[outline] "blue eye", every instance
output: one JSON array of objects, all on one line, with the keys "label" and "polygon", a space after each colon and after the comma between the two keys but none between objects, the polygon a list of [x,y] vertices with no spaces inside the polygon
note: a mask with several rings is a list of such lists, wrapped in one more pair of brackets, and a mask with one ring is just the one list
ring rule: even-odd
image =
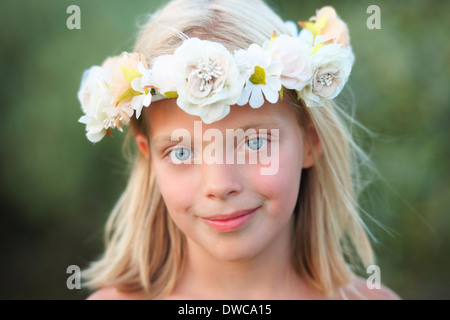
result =
[{"label": "blue eye", "polygon": [[169,155],[172,161],[176,163],[185,161],[190,157],[192,152],[189,149],[185,148],[177,148],[170,151]]},{"label": "blue eye", "polygon": [[267,141],[268,140],[257,137],[259,138],[250,139],[246,141],[246,145],[252,150],[258,150],[262,147],[264,143],[267,143]]}]

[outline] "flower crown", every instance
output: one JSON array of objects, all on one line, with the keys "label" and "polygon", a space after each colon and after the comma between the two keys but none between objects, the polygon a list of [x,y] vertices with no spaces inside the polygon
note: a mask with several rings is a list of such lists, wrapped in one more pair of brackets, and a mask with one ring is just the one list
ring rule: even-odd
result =
[{"label": "flower crown", "polygon": [[303,28],[299,34],[295,22],[285,22],[292,35],[277,35],[276,33],[261,46],[253,44],[246,48],[230,53],[222,44],[196,38],[188,38],[170,55],[164,55],[154,58],[149,65],[142,54],[124,52],[119,56],[106,59],[102,66],[93,66],[84,72],[78,95],[84,114],[78,121],[86,124],[87,138],[92,142],[98,142],[107,134],[111,137],[110,128],[117,128],[121,131],[133,115],[140,117],[143,107],[147,107],[154,101],[170,98],[177,98],[177,105],[188,114],[199,116],[206,123],[212,123],[225,117],[230,111],[230,106],[248,104],[253,108],[260,108],[266,100],[273,104],[283,97],[283,88],[297,91],[298,99],[302,98],[308,107],[323,106],[326,99],[333,99],[339,94],[348,79],[354,60],[354,56],[350,45],[347,26],[337,15],[333,7],[324,7],[316,12],[316,16],[298,24]]}]

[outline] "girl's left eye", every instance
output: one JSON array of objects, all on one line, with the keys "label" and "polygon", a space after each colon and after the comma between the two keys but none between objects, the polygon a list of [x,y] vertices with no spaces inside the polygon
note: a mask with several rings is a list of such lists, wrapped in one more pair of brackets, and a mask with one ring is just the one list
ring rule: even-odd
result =
[{"label": "girl's left eye", "polygon": [[176,148],[171,150],[168,155],[171,161],[176,164],[180,164],[189,159],[192,155],[192,151],[189,149],[185,147],[181,148]]},{"label": "girl's left eye", "polygon": [[246,147],[247,147],[251,150],[258,150],[262,148],[267,142],[267,139],[261,138],[260,137],[256,138],[250,139],[245,142]]}]

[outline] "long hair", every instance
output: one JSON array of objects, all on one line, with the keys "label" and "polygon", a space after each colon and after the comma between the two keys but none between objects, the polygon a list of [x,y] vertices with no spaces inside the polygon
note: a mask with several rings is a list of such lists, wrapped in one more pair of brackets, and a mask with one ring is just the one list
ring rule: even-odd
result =
[{"label": "long hair", "polygon": [[[314,166],[303,170],[299,194],[295,210],[292,260],[295,270],[312,285],[328,296],[352,282],[357,267],[371,265],[373,258],[372,249],[363,223],[360,217],[358,203],[359,159],[366,155],[355,143],[343,117],[346,113],[333,102],[327,102],[324,107],[308,108],[289,91],[285,95],[290,101],[290,105],[296,112],[300,127],[305,127],[308,122],[312,122],[316,128],[324,153],[317,158]],[[106,250],[102,257],[83,272],[89,286],[93,288],[112,286],[125,291],[141,291],[149,298],[157,299],[167,296],[173,289],[183,266],[184,256],[184,236],[170,218],[159,190],[155,176],[151,169],[151,161],[139,152],[135,156],[127,186],[108,219],[105,236]],[[189,36],[219,42],[231,51],[246,48],[253,43],[261,44],[271,37],[274,30],[279,34],[290,34],[284,23],[266,4],[259,0],[177,0],[171,2],[152,16],[142,29],[137,40],[134,51],[144,54],[148,62],[159,55],[170,54]],[[133,120],[128,135],[134,130],[146,131],[145,115]]]}]

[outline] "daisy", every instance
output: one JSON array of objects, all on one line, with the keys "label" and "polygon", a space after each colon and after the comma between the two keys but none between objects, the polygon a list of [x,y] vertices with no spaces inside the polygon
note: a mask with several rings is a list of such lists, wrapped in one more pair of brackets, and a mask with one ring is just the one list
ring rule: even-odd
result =
[{"label": "daisy", "polygon": [[271,103],[277,103],[279,96],[279,92],[281,89],[281,83],[280,78],[283,68],[282,64],[280,62],[272,60],[271,53],[260,46],[256,44],[252,44],[247,50],[238,50],[235,54],[235,58],[242,73],[246,76],[247,80],[244,88],[243,88],[241,96],[237,104],[242,106],[248,103],[253,108],[260,108],[264,103],[264,97]]}]

